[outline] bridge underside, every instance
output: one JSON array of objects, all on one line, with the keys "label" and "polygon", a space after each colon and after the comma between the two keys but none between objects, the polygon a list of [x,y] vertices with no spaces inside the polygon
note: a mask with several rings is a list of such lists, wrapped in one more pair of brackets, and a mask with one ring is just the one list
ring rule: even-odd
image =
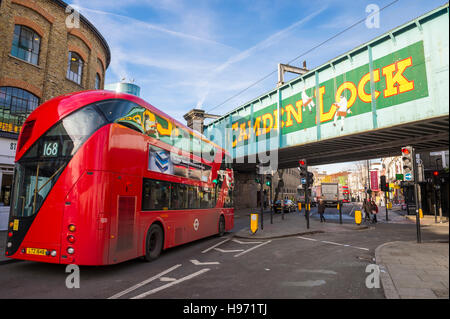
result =
[{"label": "bridge underside", "polygon": [[[278,152],[278,168],[283,169],[297,167],[299,158],[307,158],[308,165],[313,166],[343,162],[354,161],[401,155],[401,147],[411,145],[415,147],[416,153],[428,151],[448,150],[449,146],[449,117],[445,116],[386,128],[378,129],[372,131],[339,137],[311,143],[280,149]],[[248,158],[235,159],[233,167],[236,171],[245,172],[255,172],[255,163],[249,163]]]}]

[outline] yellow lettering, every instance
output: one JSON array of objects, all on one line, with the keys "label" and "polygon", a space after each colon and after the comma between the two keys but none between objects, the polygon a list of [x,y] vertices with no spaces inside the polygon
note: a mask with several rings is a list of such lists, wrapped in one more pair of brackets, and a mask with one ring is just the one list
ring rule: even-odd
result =
[{"label": "yellow lettering", "polygon": [[347,82],[342,83],[337,90],[335,96],[335,101],[338,102],[340,101],[340,97],[345,89],[349,90],[351,94],[350,98],[347,99],[347,108],[350,108],[354,103],[358,94],[357,95],[357,90],[355,84],[351,82],[347,81]]},{"label": "yellow lettering", "polygon": [[410,81],[402,75],[406,68],[412,66],[412,56],[403,60],[398,61],[392,64],[382,68],[382,73],[385,77],[386,81],[386,88],[383,92],[385,98],[402,93],[410,91],[414,89],[414,81],[412,80]]},{"label": "yellow lettering", "polygon": [[[371,81],[370,80],[370,72],[369,72],[362,77],[358,85],[358,95],[362,102],[369,103],[372,101],[372,97],[370,93],[368,94],[366,93],[365,88],[366,84]],[[375,69],[373,72],[374,78],[374,82],[378,82],[380,79],[380,73],[379,69]],[[380,92],[376,91],[375,92],[375,99],[377,99],[380,94]]]},{"label": "yellow lettering", "polygon": [[[232,124],[232,131],[237,131],[239,126],[237,125],[239,125],[238,122],[236,122]],[[237,144],[237,139],[233,139],[232,143],[232,147],[235,148]],[[237,135],[233,134],[233,138]]]},{"label": "yellow lettering", "polygon": [[337,108],[333,105],[332,104],[329,111],[325,113],[324,110],[324,108],[323,97],[326,91],[324,86],[321,87],[319,87],[319,102],[320,118],[320,122],[324,122],[333,119],[336,109]]},{"label": "yellow lettering", "polygon": [[301,100],[296,102],[297,112],[294,108],[292,104],[290,104],[285,107],[287,115],[287,119],[285,123],[285,127],[289,127],[293,125],[292,115],[294,117],[297,123],[301,123],[302,121],[302,114],[301,110],[302,102]]},{"label": "yellow lettering", "polygon": [[[262,116],[263,127],[263,131],[262,134],[266,134],[270,132],[273,126],[273,118],[271,113],[267,113]],[[267,127],[267,121],[269,121],[269,125]]]},{"label": "yellow lettering", "polygon": [[245,122],[241,124],[240,125],[240,133],[238,138],[238,142],[241,142],[243,140],[247,140],[248,138],[246,127],[246,123]]}]

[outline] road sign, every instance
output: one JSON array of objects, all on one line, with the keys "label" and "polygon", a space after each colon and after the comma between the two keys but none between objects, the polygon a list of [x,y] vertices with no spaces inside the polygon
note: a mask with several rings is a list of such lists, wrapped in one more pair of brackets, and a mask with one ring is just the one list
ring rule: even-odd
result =
[{"label": "road sign", "polygon": [[301,184],[306,184],[306,178],[301,178]]},{"label": "road sign", "polygon": [[411,181],[412,179],[412,174],[411,173],[407,173],[404,175],[404,179],[407,181]]}]

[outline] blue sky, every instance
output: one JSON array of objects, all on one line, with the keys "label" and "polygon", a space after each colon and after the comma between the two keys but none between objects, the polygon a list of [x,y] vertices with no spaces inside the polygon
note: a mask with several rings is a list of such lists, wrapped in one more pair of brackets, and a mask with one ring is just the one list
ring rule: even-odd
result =
[{"label": "blue sky", "polygon": [[[218,107],[224,101],[275,70],[278,63],[286,63],[316,45],[368,15],[365,8],[370,4],[375,4],[382,8],[394,0],[368,1],[325,0],[321,1],[285,0],[126,0],[74,0],[69,2],[93,23],[109,43],[112,54],[111,63],[106,75],[106,83],[116,82],[125,77],[135,79],[135,83],[141,87],[141,97],[151,104],[184,123],[182,116],[192,108],[202,108],[216,114],[223,114],[274,88],[277,82],[276,73],[235,98]],[[442,0],[399,0],[380,13],[380,27],[369,29],[362,23],[316,50],[291,63],[298,66],[306,59],[308,69],[313,68],[447,2]]]}]

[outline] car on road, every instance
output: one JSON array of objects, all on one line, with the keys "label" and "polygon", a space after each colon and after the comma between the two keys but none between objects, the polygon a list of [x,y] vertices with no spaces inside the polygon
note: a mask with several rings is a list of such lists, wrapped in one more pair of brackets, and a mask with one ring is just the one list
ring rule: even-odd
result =
[{"label": "car on road", "polygon": [[288,213],[292,212],[296,210],[296,206],[294,202],[291,200],[277,200],[274,204],[274,212],[277,213],[282,213],[280,212]]}]

